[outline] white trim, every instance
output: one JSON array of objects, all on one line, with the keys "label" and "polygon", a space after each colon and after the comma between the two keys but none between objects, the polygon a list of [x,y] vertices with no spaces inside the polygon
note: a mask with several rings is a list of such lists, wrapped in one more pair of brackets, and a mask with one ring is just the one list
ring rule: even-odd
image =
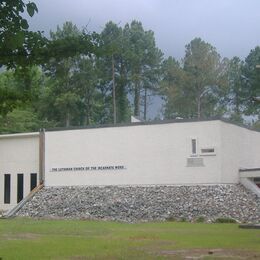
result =
[{"label": "white trim", "polygon": [[11,138],[17,138],[28,137],[32,137],[37,136],[35,137],[39,136],[39,132],[33,132],[29,133],[25,133],[13,134],[8,134],[0,135],[0,139]]},{"label": "white trim", "polygon": [[257,170],[253,171],[244,171],[239,173],[240,178],[245,178],[254,177],[252,178],[256,177],[260,177],[260,170]]}]

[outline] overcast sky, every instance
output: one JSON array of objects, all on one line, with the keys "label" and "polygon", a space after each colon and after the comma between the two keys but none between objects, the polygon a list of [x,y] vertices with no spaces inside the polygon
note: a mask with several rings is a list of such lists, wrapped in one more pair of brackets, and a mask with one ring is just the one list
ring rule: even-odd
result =
[{"label": "overcast sky", "polygon": [[106,23],[110,20],[123,26],[125,23],[130,22],[134,19],[141,21],[146,30],[150,29],[155,32],[156,41],[158,46],[167,56],[171,55],[178,59],[182,58],[184,54],[184,46],[195,37],[199,37],[215,46],[222,57],[229,57],[238,56],[242,58],[246,57],[251,49],[260,44],[260,0],[34,0],[38,7],[39,11],[30,21],[31,29],[36,30],[43,30],[48,34],[51,28],[54,31],[57,25],[61,25],[66,21],[71,21],[80,28],[88,24],[88,30],[100,32]]}]

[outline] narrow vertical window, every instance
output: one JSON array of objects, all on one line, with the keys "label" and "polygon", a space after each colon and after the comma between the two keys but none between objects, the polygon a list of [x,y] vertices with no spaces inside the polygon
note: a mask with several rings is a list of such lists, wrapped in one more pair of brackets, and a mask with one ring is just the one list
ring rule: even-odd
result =
[{"label": "narrow vertical window", "polygon": [[192,147],[192,154],[197,154],[197,140],[196,139],[192,139],[191,141]]},{"label": "narrow vertical window", "polygon": [[23,174],[17,174],[17,203],[18,203],[23,199],[24,187]]},{"label": "narrow vertical window", "polygon": [[9,174],[5,174],[4,177],[4,203],[6,204],[10,204],[11,187],[11,175]]},{"label": "narrow vertical window", "polygon": [[37,185],[37,174],[35,173],[31,173],[30,178],[30,190],[32,191]]}]

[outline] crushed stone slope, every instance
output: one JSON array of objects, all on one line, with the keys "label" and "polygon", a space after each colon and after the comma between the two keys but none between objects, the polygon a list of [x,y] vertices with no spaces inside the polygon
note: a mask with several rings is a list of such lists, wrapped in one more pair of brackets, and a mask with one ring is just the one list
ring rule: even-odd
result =
[{"label": "crushed stone slope", "polygon": [[231,218],[241,222],[260,222],[260,199],[240,185],[212,185],[206,186],[202,186],[106,186],[102,187],[92,186],[56,187],[45,187],[38,193],[15,215],[17,216],[42,218],[89,219],[99,219],[128,222],[149,221],[161,221],[169,219],[195,221],[202,216],[206,221],[211,222],[218,218]]}]

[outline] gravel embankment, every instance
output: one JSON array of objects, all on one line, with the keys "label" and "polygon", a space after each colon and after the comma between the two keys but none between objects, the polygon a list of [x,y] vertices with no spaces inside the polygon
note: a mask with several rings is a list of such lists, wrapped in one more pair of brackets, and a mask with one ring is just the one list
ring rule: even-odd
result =
[{"label": "gravel embankment", "polygon": [[69,187],[45,187],[28,202],[16,215],[39,218],[94,219],[110,220],[127,222],[152,221],[161,221],[169,219],[193,221],[202,216],[206,221],[211,222],[218,218],[231,218],[241,222],[260,222],[260,199],[240,185],[216,185],[204,186],[200,186],[115,186],[95,187],[91,186]]}]

